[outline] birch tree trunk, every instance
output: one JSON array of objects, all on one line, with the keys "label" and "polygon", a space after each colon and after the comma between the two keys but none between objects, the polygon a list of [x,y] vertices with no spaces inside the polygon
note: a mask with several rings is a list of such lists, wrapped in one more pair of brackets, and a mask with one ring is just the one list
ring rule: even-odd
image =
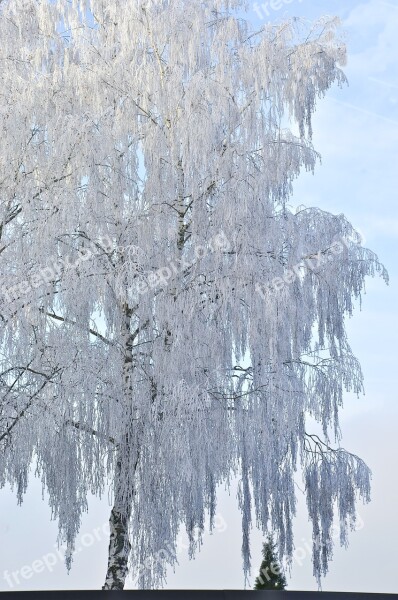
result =
[{"label": "birch tree trunk", "polygon": [[[129,506],[120,506],[119,498],[115,498],[109,521],[110,529],[110,539],[108,553],[108,565],[105,583],[102,590],[123,590],[128,571],[128,561],[131,545],[129,539],[129,522],[131,514],[131,500]],[[117,470],[115,477],[120,479],[120,475],[122,470],[122,461],[118,459]]]},{"label": "birch tree trunk", "polygon": [[132,387],[133,361],[133,336],[131,332],[131,319],[133,311],[127,304],[123,304],[122,337],[125,350],[123,366],[123,397],[126,421],[125,434],[118,445],[114,484],[114,503],[109,520],[110,530],[110,539],[108,553],[108,567],[103,590],[123,590],[128,571],[128,562],[131,546],[129,539],[129,523],[131,515],[134,492],[134,478],[139,458],[139,441],[137,433],[137,409],[133,406]]}]

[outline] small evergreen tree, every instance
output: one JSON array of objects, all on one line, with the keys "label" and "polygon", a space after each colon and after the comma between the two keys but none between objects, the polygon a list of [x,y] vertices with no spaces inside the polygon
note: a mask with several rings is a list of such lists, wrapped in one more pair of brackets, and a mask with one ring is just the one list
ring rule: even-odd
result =
[{"label": "small evergreen tree", "polygon": [[271,590],[283,590],[286,586],[286,579],[283,573],[276,554],[276,545],[274,542],[272,537],[268,537],[267,541],[263,545],[263,560],[261,564],[259,576],[256,579],[254,589],[257,590],[262,590],[266,589]]}]

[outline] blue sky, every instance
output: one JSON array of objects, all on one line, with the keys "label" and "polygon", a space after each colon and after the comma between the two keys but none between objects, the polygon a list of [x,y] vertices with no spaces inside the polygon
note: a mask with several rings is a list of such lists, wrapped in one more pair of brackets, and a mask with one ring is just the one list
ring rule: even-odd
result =
[{"label": "blue sky", "polygon": [[[396,400],[398,380],[396,331],[398,323],[396,309],[398,298],[396,245],[398,240],[398,213],[396,207],[398,156],[398,0],[372,0],[360,2],[355,0],[275,0],[265,3],[251,3],[250,20],[259,24],[266,21],[279,21],[288,16],[302,16],[313,19],[326,14],[337,14],[342,18],[348,49],[348,64],[345,71],[351,84],[343,89],[333,88],[319,104],[313,123],[315,148],[322,154],[322,165],[318,165],[315,175],[304,173],[296,183],[293,203],[320,207],[331,212],[344,213],[365,237],[366,245],[376,252],[389,270],[391,281],[389,286],[378,280],[369,280],[361,311],[357,310],[348,325],[352,349],[361,361],[365,378],[366,395],[358,398],[347,395],[342,416],[343,446],[364,458],[373,471],[372,503],[364,507],[359,506],[359,530],[351,534],[348,550],[336,547],[334,560],[323,585],[324,590],[376,592],[398,592],[395,575],[398,556],[396,508],[398,504],[398,487],[395,462],[398,451],[398,410]],[[0,590],[100,588],[104,577],[108,539],[98,528],[107,523],[109,512],[107,498],[90,500],[89,511],[82,524],[80,549],[69,577],[60,558],[48,568],[27,578],[18,575],[19,583],[10,588],[3,576],[3,570],[16,571],[53,552],[58,527],[51,519],[46,501],[42,501],[40,483],[33,480],[23,505],[17,508],[15,496],[7,489],[0,491]],[[221,490],[219,500],[219,528],[212,536],[206,535],[202,550],[194,561],[189,561],[182,549],[179,567],[169,577],[167,588],[242,588],[240,518],[232,488],[231,495]],[[312,539],[301,494],[298,489],[300,511],[295,526],[297,552],[292,571],[288,576],[288,589],[316,589],[308,546]],[[254,529],[252,539],[253,580],[260,562],[262,536]]]}]

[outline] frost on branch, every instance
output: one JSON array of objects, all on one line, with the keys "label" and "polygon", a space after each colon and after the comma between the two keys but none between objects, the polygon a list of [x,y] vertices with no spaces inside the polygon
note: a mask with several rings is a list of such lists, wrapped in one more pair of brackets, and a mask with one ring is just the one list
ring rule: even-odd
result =
[{"label": "frost on branch", "polygon": [[[363,292],[366,276],[387,275],[375,255],[358,243],[358,237],[346,218],[313,208],[289,209],[293,183],[302,169],[313,171],[319,157],[311,142],[311,119],[316,103],[334,82],[342,85],[345,50],[335,33],[336,21],[324,19],[310,27],[295,21],[255,32],[232,12],[242,2],[107,0],[55,1],[11,0],[0,3],[2,102],[0,148],[1,195],[0,214],[0,484],[12,483],[21,502],[32,461],[47,493],[53,517],[59,521],[60,538],[68,543],[70,564],[88,494],[112,493],[111,535],[105,589],[123,588],[128,566],[141,588],[160,587],[165,581],[167,563],[175,566],[177,539],[181,526],[188,532],[191,557],[199,547],[207,518],[214,527],[217,487],[238,477],[245,575],[250,571],[250,524],[275,531],[281,556],[289,559],[293,550],[292,520],[296,505],[294,481],[299,467],[303,470],[314,533],[314,569],[317,577],[325,573],[331,553],[330,526],[336,510],[342,526],[342,543],[353,519],[356,495],[369,500],[369,472],[359,459],[341,451],[338,415],[345,390],[362,393],[362,373],[347,340],[344,321]],[[305,433],[309,417],[319,422],[323,441]]]},{"label": "frost on branch", "polygon": [[307,498],[308,513],[313,525],[313,564],[314,574],[320,584],[320,575],[326,575],[328,568],[328,562],[332,557],[333,550],[331,537],[334,514],[334,505],[337,505],[340,529],[340,543],[347,546],[347,531],[349,526],[354,529],[356,521],[356,514],[355,499],[357,491],[364,501],[370,502],[370,471],[362,460],[340,448],[336,450],[331,449],[315,435],[307,435],[304,443],[305,465],[304,469]]}]

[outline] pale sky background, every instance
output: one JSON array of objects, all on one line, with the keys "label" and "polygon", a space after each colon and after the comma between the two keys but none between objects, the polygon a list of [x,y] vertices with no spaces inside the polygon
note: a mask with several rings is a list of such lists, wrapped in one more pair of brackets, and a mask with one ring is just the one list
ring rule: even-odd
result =
[{"label": "pale sky background", "polygon": [[[389,288],[377,280],[369,280],[361,312],[357,310],[348,326],[352,348],[362,365],[365,378],[366,395],[358,398],[346,395],[345,407],[341,415],[344,447],[362,457],[373,470],[372,501],[368,506],[358,505],[360,529],[351,534],[348,550],[336,546],[334,559],[322,590],[397,593],[396,568],[398,557],[398,488],[396,463],[398,452],[398,409],[396,401],[398,384],[397,345],[398,316],[395,310],[398,300],[396,244],[398,240],[398,212],[396,206],[398,159],[398,1],[367,0],[275,0],[257,3],[263,19],[253,9],[248,16],[253,22],[279,21],[288,16],[303,16],[312,19],[325,14],[337,14],[342,18],[347,38],[349,62],[345,70],[351,85],[341,90],[335,86],[319,104],[314,121],[314,144],[324,160],[314,175],[303,173],[296,184],[293,202],[345,214],[365,237],[367,246],[377,253],[388,269],[391,280]],[[89,589],[101,588],[106,568],[107,536],[97,530],[107,523],[110,511],[107,500],[89,499],[89,513],[84,518],[73,567],[69,577],[61,560],[26,580],[18,574],[11,589],[4,577],[4,571],[15,572],[54,551],[58,525],[52,521],[46,498],[42,500],[41,484],[33,477],[22,507],[17,507],[15,495],[7,488],[0,491],[0,590]],[[195,560],[189,561],[184,550],[179,555],[180,564],[168,579],[167,588],[243,588],[240,517],[233,488],[229,494],[221,490],[218,508],[220,528],[212,535],[205,535],[203,548]],[[288,590],[317,590],[310,558],[311,532],[301,494],[299,490],[299,514],[295,523],[296,560],[288,578]],[[262,535],[253,529],[252,540],[253,583],[261,561]],[[54,562],[54,555],[46,561]]]}]

